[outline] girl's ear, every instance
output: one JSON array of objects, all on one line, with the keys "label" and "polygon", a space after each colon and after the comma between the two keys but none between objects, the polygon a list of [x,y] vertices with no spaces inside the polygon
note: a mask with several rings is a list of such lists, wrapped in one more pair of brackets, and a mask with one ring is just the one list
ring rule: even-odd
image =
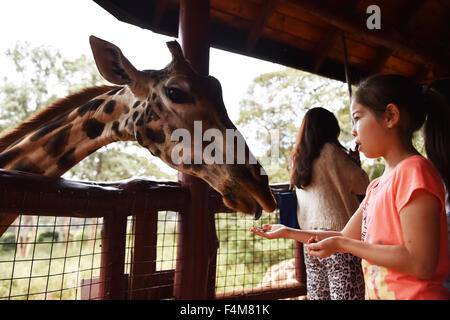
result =
[{"label": "girl's ear", "polygon": [[388,128],[390,129],[392,128],[399,123],[400,119],[400,114],[399,109],[397,105],[391,103],[386,106],[385,115],[385,122]]}]

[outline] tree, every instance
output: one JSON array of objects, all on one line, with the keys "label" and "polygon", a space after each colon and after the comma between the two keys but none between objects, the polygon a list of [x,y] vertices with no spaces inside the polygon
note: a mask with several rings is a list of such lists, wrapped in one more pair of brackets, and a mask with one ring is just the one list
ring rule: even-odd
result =
[{"label": "tree", "polygon": [[[257,142],[260,149],[257,155],[269,175],[271,183],[289,181],[289,156],[304,114],[308,110],[315,107],[324,107],[335,113],[341,127],[341,134],[340,138],[343,143],[347,143],[352,140],[351,131],[351,120],[349,110],[349,101],[346,87],[343,83],[314,75],[294,69],[287,68],[282,70],[261,75],[254,79],[248,90],[246,97],[240,103],[240,114],[237,122],[246,137]],[[272,157],[270,141],[271,137],[279,135],[279,156],[277,160]]]}]

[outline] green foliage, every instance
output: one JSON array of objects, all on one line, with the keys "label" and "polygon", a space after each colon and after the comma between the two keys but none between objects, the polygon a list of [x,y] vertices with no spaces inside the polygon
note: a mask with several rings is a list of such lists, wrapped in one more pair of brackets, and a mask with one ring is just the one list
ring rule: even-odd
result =
[{"label": "green foliage", "polygon": [[267,223],[272,224],[277,223],[279,215],[275,213],[268,213],[264,212],[259,221],[255,221],[250,217],[241,213],[223,213],[215,215],[217,235],[219,240],[219,248],[217,258],[216,288],[218,292],[243,289],[257,286],[263,277],[269,267],[281,261],[292,258],[294,253],[293,248],[293,240],[281,239],[268,240],[249,232],[248,229],[253,226],[261,227],[262,225]]},{"label": "green foliage", "polygon": [[69,177],[82,180],[99,181],[112,181],[128,179],[134,176],[147,177],[154,179],[165,180],[174,180],[174,175],[161,171],[160,167],[151,160],[145,149],[145,157],[142,152],[137,152],[132,148],[138,145],[133,142],[118,142],[104,147],[86,158],[67,173]]},{"label": "green foliage", "polygon": [[16,247],[16,236],[12,233],[5,233],[0,239],[0,249],[4,251],[11,251],[15,249]]},{"label": "green foliage", "polygon": [[[289,181],[289,157],[297,135],[303,116],[307,110],[316,107],[323,107],[333,112],[338,119],[341,129],[341,134],[340,138],[343,143],[347,143],[352,140],[351,131],[352,126],[349,109],[349,100],[346,84],[293,69],[287,68],[280,71],[264,74],[254,79],[248,90],[246,97],[241,101],[239,118],[237,122],[246,138],[257,142],[259,154],[256,155],[269,175],[270,183],[283,182]],[[279,157],[275,160],[270,149],[270,140],[278,133],[279,149]]]},{"label": "green foliage", "polygon": [[59,239],[59,232],[53,231],[48,231],[40,233],[37,239],[37,242],[53,242],[51,241],[57,242]]}]

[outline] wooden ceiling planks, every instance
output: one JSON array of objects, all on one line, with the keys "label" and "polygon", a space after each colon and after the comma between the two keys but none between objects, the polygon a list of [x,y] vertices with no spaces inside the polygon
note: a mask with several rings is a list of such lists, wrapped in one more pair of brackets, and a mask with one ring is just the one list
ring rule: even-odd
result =
[{"label": "wooden ceiling planks", "polygon": [[[344,33],[346,43],[351,80],[356,83],[361,77],[380,72],[393,72],[415,77],[418,81],[427,82],[441,76],[450,76],[450,6],[446,0],[316,0],[210,0],[212,29],[211,43],[214,47],[278,63],[344,81],[344,57],[341,38]],[[179,0],[94,0],[122,21],[129,22],[167,35],[176,36]],[[369,30],[366,26],[367,6],[377,4],[381,10],[381,30]]]}]

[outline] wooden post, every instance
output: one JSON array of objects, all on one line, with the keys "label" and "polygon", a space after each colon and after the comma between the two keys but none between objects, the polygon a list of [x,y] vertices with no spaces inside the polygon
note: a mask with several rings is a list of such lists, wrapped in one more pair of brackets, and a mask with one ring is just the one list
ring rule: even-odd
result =
[{"label": "wooden post", "polygon": [[307,277],[306,276],[306,269],[304,259],[304,255],[303,244],[299,242],[295,241],[294,243],[294,247],[295,269],[295,277],[297,281],[306,286]]},{"label": "wooden post", "polygon": [[[213,298],[215,290],[214,282],[210,280],[215,272],[215,257],[218,245],[215,229],[214,215],[209,208],[207,195],[208,185],[198,178],[179,172],[178,177],[179,181],[190,189],[190,200],[188,206],[180,214],[177,261],[175,274],[174,295],[176,299],[204,299]],[[209,18],[210,4],[209,0],[180,0],[180,9],[179,36],[185,57],[190,62],[192,67],[200,74],[209,75],[209,49],[210,23]]]},{"label": "wooden post", "polygon": [[125,299],[126,296],[124,271],[126,238],[127,216],[122,214],[109,214],[103,218],[102,241],[101,266],[99,284],[100,287],[99,292],[100,299],[113,300],[120,300]]},{"label": "wooden post", "polygon": [[140,212],[136,214],[134,224],[134,243],[131,270],[130,285],[130,296],[131,300],[156,299],[158,295],[151,282],[152,277],[156,271],[157,247],[157,235],[158,211],[151,211],[149,212]]}]

